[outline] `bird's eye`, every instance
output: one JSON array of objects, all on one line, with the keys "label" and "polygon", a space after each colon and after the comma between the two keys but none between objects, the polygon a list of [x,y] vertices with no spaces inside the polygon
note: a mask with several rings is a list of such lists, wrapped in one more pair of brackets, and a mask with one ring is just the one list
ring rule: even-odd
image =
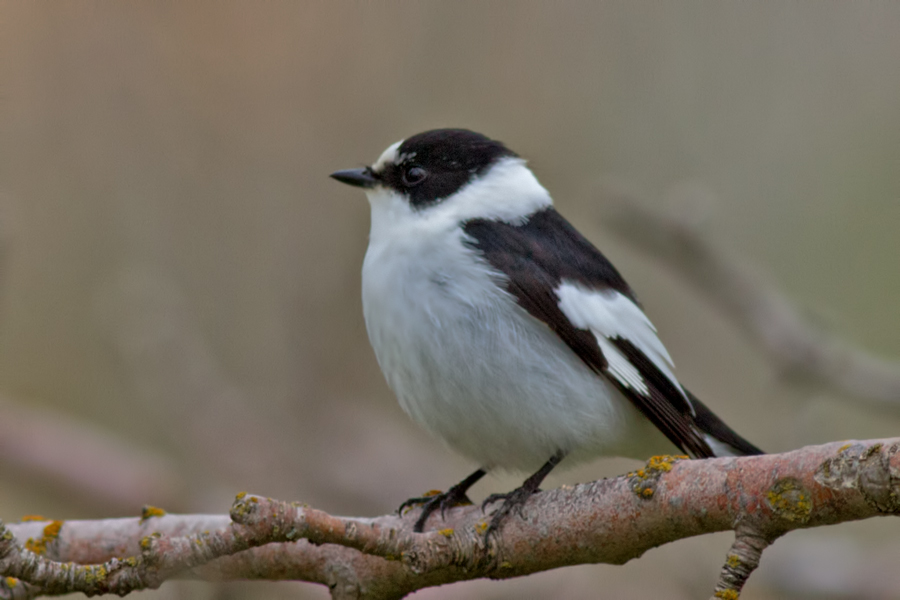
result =
[{"label": "bird's eye", "polygon": [[405,170],[402,176],[403,183],[407,186],[414,186],[422,182],[427,176],[427,170],[417,166],[412,166]]}]

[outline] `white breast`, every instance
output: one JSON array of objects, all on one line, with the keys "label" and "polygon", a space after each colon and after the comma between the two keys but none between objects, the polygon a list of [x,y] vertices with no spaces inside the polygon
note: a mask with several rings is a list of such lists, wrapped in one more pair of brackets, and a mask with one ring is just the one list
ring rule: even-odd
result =
[{"label": "white breast", "polygon": [[523,311],[502,288],[502,277],[462,243],[464,234],[455,219],[429,219],[411,211],[406,203],[378,190],[370,194],[373,210],[373,230],[363,268],[363,304],[368,333],[381,369],[404,410],[420,424],[483,467],[533,471],[560,449],[573,452],[566,463],[603,454],[646,457],[649,450],[670,451],[673,447],[635,408],[601,377],[591,372],[549,328]]}]

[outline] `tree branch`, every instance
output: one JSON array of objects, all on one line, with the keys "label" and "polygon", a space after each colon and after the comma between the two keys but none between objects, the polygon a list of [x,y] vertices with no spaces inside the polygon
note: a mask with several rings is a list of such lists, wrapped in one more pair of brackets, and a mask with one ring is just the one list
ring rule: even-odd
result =
[{"label": "tree branch", "polygon": [[628,241],[660,261],[704,294],[741,328],[783,374],[801,377],[882,409],[900,410],[900,363],[879,358],[811,324],[786,296],[749,265],[712,246],[690,215],[663,214],[628,196],[604,193],[605,224]]},{"label": "tree branch", "polygon": [[540,492],[489,541],[483,535],[489,516],[473,506],[450,510],[444,521],[432,520],[437,529],[419,535],[412,532],[417,510],[403,516],[389,515],[370,519],[337,517],[309,507],[241,494],[235,501],[229,517],[206,515],[156,515],[151,511],[142,518],[17,524],[0,529],[0,573],[28,582],[28,586],[9,580],[0,585],[0,598],[17,598],[73,592],[125,594],[133,590],[156,587],[171,577],[197,577],[207,579],[294,579],[328,585],[334,598],[396,599],[421,588],[476,578],[509,578],[568,565],[591,563],[622,564],[659,545],[687,537],[725,530],[736,530],[736,542],[726,558],[714,597],[735,599],[768,543],[789,531],[897,513],[900,509],[900,439],[812,446],[784,454],[702,460],[655,457],[641,470],[616,478]]}]

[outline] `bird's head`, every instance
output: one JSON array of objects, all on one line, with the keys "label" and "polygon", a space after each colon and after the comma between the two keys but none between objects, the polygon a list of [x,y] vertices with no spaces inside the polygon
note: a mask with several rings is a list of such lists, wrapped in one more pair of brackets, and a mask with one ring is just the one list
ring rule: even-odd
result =
[{"label": "bird's head", "polygon": [[424,132],[392,144],[368,167],[338,171],[330,175],[338,181],[364,189],[372,206],[373,222],[380,217],[453,220],[458,223],[472,218],[488,218],[509,221],[519,220],[550,204],[550,197],[521,158],[502,143],[475,132],[463,129],[437,129]]}]

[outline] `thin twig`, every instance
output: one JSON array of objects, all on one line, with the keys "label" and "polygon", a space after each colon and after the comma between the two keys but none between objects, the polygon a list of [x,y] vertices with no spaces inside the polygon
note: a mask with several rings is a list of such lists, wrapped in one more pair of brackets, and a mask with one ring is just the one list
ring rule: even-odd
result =
[{"label": "thin twig", "polygon": [[759,565],[762,553],[773,541],[757,533],[752,527],[740,523],[735,530],[735,540],[727,556],[718,581],[715,587],[712,599],[729,600],[736,600],[749,577]]}]

